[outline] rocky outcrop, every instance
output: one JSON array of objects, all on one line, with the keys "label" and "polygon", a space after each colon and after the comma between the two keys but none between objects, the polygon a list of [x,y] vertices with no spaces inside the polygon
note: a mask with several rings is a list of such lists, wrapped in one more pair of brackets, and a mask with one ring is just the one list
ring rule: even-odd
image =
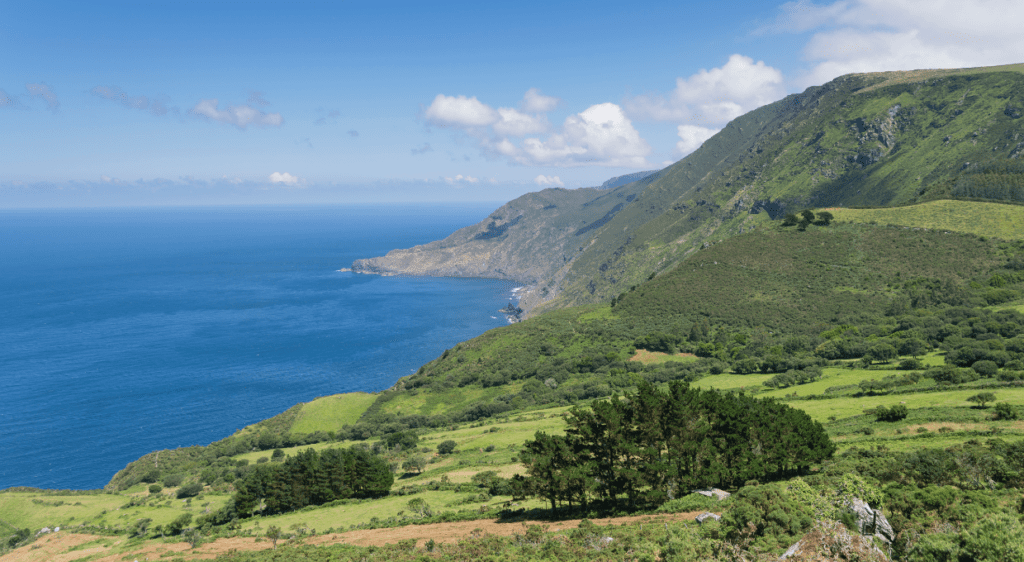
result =
[{"label": "rocky outcrop", "polygon": [[841,523],[834,521],[820,521],[811,530],[789,548],[779,559],[780,561],[797,562],[817,562],[829,560],[856,560],[882,562],[890,560],[888,556],[873,543],[870,537],[853,534]]},{"label": "rocky outcrop", "polygon": [[845,504],[845,509],[856,517],[856,524],[859,532],[863,535],[869,535],[877,537],[885,543],[890,545],[895,535],[894,530],[881,511],[871,508],[867,502],[855,497]]}]

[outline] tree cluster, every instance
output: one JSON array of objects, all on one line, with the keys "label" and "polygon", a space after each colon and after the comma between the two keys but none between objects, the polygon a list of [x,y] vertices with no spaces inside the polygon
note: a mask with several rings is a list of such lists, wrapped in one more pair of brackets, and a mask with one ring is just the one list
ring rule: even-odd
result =
[{"label": "tree cluster", "polygon": [[265,515],[288,512],[310,505],[319,505],[336,500],[354,497],[378,497],[388,494],[393,483],[393,475],[386,461],[366,451],[355,448],[345,449],[329,449],[319,453],[312,449],[305,450],[279,464],[264,464],[256,466],[247,476],[236,484],[235,508],[240,516],[247,517],[259,512]]},{"label": "tree cluster", "polygon": [[529,493],[549,500],[553,509],[561,502],[586,506],[593,500],[615,504],[623,494],[630,507],[661,504],[679,492],[710,486],[736,487],[750,480],[764,480],[796,474],[831,456],[835,449],[821,425],[799,410],[774,401],[693,388],[675,381],[666,395],[648,383],[640,384],[636,393],[593,403],[591,408],[575,407],[567,417],[568,425],[565,436],[551,436],[541,432],[525,445],[521,456],[527,468],[527,478],[520,482]]}]

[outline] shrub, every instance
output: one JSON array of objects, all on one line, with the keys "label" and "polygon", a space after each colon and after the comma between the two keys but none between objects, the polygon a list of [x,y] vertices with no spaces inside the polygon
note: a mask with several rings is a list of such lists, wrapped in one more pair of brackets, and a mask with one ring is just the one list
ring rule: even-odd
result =
[{"label": "shrub", "polygon": [[967,398],[967,401],[972,402],[978,404],[978,408],[985,408],[987,403],[995,401],[996,397],[994,393],[990,392],[982,392]]},{"label": "shrub", "polygon": [[723,504],[714,498],[695,493],[693,493],[667,502],[661,505],[656,511],[666,513],[702,511],[720,511]]},{"label": "shrub", "polygon": [[994,361],[988,360],[981,360],[974,362],[970,367],[981,376],[986,377],[991,377],[996,375],[998,371],[998,366]]},{"label": "shrub", "polygon": [[453,453],[457,446],[456,442],[452,440],[446,440],[441,443],[437,446],[437,450],[439,454],[443,455],[447,455]]},{"label": "shrub", "polygon": [[901,360],[898,366],[898,370],[917,370],[923,368],[923,365],[921,361],[915,358],[907,358],[902,360]]},{"label": "shrub", "polygon": [[177,474],[165,476],[163,480],[163,485],[167,487],[177,487],[183,482],[184,478],[181,474]]},{"label": "shrub", "polygon": [[283,450],[279,448],[273,450],[271,457],[271,461],[278,462],[283,461],[285,457],[285,454]]},{"label": "shrub", "polygon": [[161,492],[163,488],[160,484],[151,484],[148,489],[149,493],[152,494],[156,494]]},{"label": "shrub", "polygon": [[1001,420],[1015,420],[1019,419],[1019,412],[1014,407],[1007,403],[1004,402],[996,404],[994,408],[996,419]]},{"label": "shrub", "polygon": [[901,404],[897,404],[889,408],[882,406],[875,409],[876,421],[894,422],[902,420],[906,418],[908,414],[908,410],[906,406]]},{"label": "shrub", "polygon": [[195,481],[194,483],[186,484],[180,487],[177,492],[176,497],[180,499],[188,498],[196,496],[203,490],[203,485]]}]

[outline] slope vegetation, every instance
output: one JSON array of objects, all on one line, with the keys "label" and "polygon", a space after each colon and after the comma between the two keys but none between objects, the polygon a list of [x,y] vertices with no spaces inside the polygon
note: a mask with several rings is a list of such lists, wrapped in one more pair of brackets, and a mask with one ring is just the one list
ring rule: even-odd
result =
[{"label": "slope vegetation", "polygon": [[[610,190],[551,190],[525,196],[503,207],[490,218],[443,241],[355,264],[354,269],[368,272],[506,277],[534,284],[523,300],[522,307],[545,309],[605,301],[654,273],[665,271],[698,248],[765,225],[767,221],[806,207],[892,206],[938,198],[961,197],[1024,201],[1024,183],[1017,159],[1024,149],[1024,77],[1020,64],[994,68],[848,75],[763,107],[737,118],[690,156],[656,174]],[[561,203],[543,202],[556,194]]]}]

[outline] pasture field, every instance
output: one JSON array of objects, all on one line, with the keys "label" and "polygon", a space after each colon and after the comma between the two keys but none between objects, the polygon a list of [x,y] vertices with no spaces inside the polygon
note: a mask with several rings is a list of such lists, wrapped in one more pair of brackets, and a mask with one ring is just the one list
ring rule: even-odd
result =
[{"label": "pasture field", "polygon": [[820,210],[827,210],[832,213],[837,221],[847,222],[888,224],[934,230],[945,230],[1011,240],[1024,239],[1024,206],[998,203],[948,200],[938,200],[904,207],[868,209],[830,208]]},{"label": "pasture field", "polygon": [[645,365],[666,363],[667,362],[689,362],[696,361],[697,357],[693,354],[687,353],[668,354],[663,352],[651,351],[640,349],[630,359],[630,361],[638,361]]},{"label": "pasture field", "polygon": [[770,379],[775,375],[769,374],[749,374],[745,375],[733,374],[718,374],[704,377],[692,383],[692,386],[703,389],[708,389],[713,388],[721,390],[742,390],[748,392],[757,392],[768,389],[763,386],[763,382]]},{"label": "pasture field", "polygon": [[291,433],[306,434],[318,431],[333,431],[347,424],[354,424],[378,396],[362,392],[340,394],[318,398],[303,405],[291,428]]},{"label": "pasture field", "polygon": [[45,527],[73,527],[79,525],[130,527],[140,519],[152,518],[152,525],[165,525],[186,512],[195,516],[222,508],[231,496],[225,493],[206,492],[189,500],[180,500],[173,497],[174,489],[166,489],[156,494],[149,494],[142,485],[118,494],[58,495],[45,491],[0,491],[0,518],[16,527],[35,529]]}]

